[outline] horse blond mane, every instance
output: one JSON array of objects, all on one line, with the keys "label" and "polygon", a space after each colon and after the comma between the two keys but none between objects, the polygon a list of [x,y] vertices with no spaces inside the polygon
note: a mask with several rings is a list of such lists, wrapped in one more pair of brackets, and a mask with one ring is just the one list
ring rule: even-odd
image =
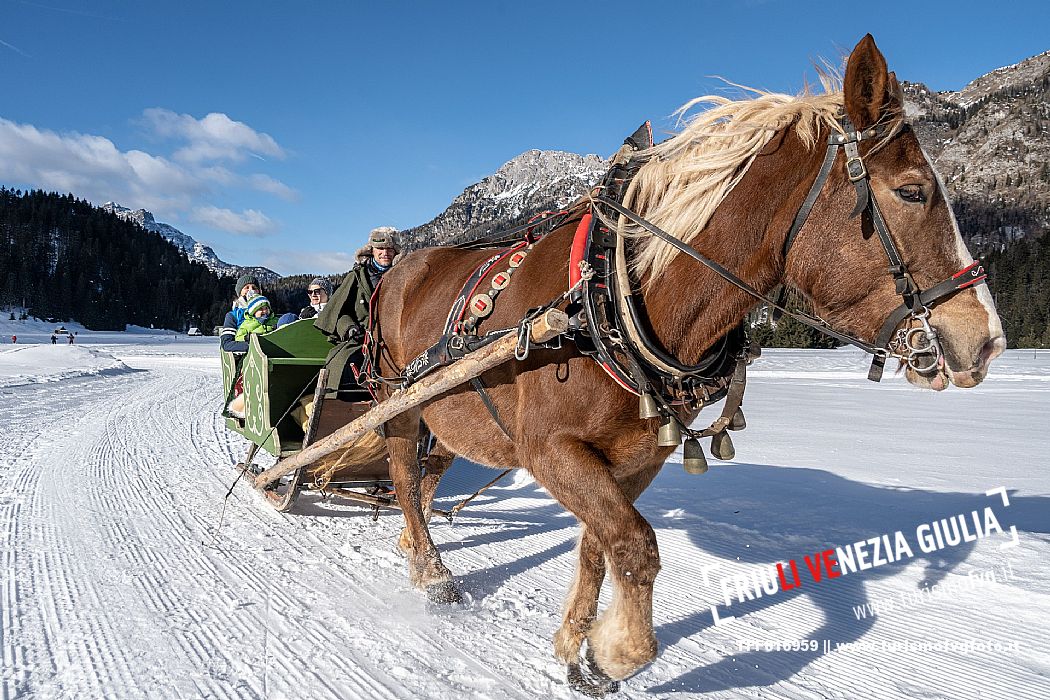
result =
[{"label": "horse blond mane", "polygon": [[[794,124],[796,134],[807,148],[812,148],[823,125],[842,131],[837,119],[843,104],[843,95],[836,77],[822,73],[820,78],[825,91],[816,95],[808,90],[794,96],[742,87],[755,97],[733,100],[723,96],[707,95],[690,100],[675,113],[684,128],[671,139],[634,155],[647,161],[641,168],[625,194],[624,205],[686,243],[692,243],[704,230],[715,210],[746,173],[757,154],[777,132]],[[636,248],[632,268],[638,278],[653,281],[664,271],[680,251],[647,234]],[[623,235],[642,235],[644,231],[621,218],[617,226]],[[708,109],[687,119],[685,115],[699,105],[711,105]]]}]

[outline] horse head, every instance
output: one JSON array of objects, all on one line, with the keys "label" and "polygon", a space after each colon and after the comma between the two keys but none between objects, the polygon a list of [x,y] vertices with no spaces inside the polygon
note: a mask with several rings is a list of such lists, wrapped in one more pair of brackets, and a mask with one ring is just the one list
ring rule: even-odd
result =
[{"label": "horse head", "polygon": [[[911,128],[903,119],[903,94],[894,74],[887,71],[886,61],[869,34],[860,41],[848,59],[843,88],[844,112],[855,131],[878,135],[855,144],[875,204],[857,216],[857,199],[865,195],[855,183],[858,174],[836,164],[785,262],[785,280],[803,292],[820,316],[833,326],[874,343],[893,312],[902,306],[901,289],[887,270],[888,251],[876,228],[880,215],[916,289],[927,290],[964,272],[976,280],[981,273],[963,242],[943,184]],[[926,367],[905,366],[907,381],[918,386],[942,391],[950,383],[960,387],[973,387],[986,376],[990,362],[1004,351],[1007,342],[990,293],[984,284],[964,286],[921,311],[927,324],[913,313],[886,330],[893,331],[899,345],[913,339],[918,344],[933,342]]]}]

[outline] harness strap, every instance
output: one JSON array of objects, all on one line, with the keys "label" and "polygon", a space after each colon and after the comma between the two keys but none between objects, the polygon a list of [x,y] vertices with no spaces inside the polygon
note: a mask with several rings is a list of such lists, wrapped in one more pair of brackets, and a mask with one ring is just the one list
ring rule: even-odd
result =
[{"label": "harness strap", "polygon": [[480,376],[471,379],[470,382],[498,427],[509,440],[513,441],[513,438],[508,429],[502,421],[497,408],[486,390],[486,386]]},{"label": "harness strap", "polygon": [[[525,240],[530,243],[534,242],[543,236],[534,236],[531,230],[552,220],[565,216],[570,212],[566,210],[540,212],[526,223],[500,233],[498,238],[485,238],[456,245],[450,247],[467,250],[479,250],[489,248],[496,248],[515,243],[521,240],[516,234],[526,231]],[[564,222],[557,222],[551,225],[551,231],[557,228]]]},{"label": "harness strap", "polygon": [[748,362],[747,356],[738,359],[727,394],[721,415],[706,429],[701,433],[701,437],[711,436],[724,431],[729,427],[736,413],[741,406],[746,386],[746,369]]},{"label": "harness strap", "polygon": [[707,258],[688,245],[614,201],[598,196],[596,201],[614,210],[642,227],[668,244],[696,260],[713,271],[724,279],[754,298],[765,303],[786,315],[806,325],[814,328],[846,344],[851,344],[873,355],[882,355],[888,352],[871,344],[835,330],[822,321],[804,314],[790,311],[772,299],[758,291],[718,263]]},{"label": "harness strap", "polygon": [[783,248],[785,258],[797,235],[808,218],[818,196],[830,174],[836,160],[839,148],[838,144],[832,144],[827,148],[824,160],[816,178],[812,184],[805,200],[794,219]]},{"label": "harness strap", "polygon": [[[929,306],[942,299],[970,286],[986,283],[987,275],[983,266],[979,261],[975,261],[970,265],[956,273],[952,277],[933,286],[915,296],[920,308]],[[896,328],[915,309],[907,304],[903,304],[892,312],[883,325],[876,341],[882,346],[886,346],[890,341]]]}]

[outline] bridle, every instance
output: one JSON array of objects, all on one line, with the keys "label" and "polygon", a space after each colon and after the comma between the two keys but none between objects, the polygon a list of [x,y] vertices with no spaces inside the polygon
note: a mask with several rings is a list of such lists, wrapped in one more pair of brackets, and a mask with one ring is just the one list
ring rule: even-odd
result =
[{"label": "bridle", "polygon": [[849,218],[864,214],[869,216],[889,263],[888,271],[894,277],[896,293],[902,297],[902,304],[886,318],[874,343],[869,343],[850,334],[836,330],[821,319],[784,308],[783,301],[775,301],[758,291],[731,272],[612,199],[596,195],[594,201],[611,209],[707,267],[727,281],[777,311],[838,340],[858,347],[873,356],[867,379],[877,382],[881,380],[887,358],[897,358],[919,374],[934,373],[943,363],[944,355],[936,332],[929,322],[931,307],[965,288],[986,282],[987,274],[977,260],[945,280],[923,290],[914,281],[893,239],[870,186],[870,176],[859,151],[858,143],[886,135],[889,126],[877,125],[865,130],[856,130],[846,116],[840,119],[842,131],[829,134],[824,161],[804,201],[794,219],[784,245],[784,259],[809,216],[818,196],[827,182],[840,150],[844,150],[846,175],[856,191],[857,202]]}]

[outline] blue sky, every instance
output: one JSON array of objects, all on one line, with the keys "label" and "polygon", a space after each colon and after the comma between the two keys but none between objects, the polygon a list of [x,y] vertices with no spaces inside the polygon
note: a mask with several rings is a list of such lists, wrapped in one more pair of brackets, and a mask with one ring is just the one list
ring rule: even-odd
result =
[{"label": "blue sky", "polygon": [[1050,3],[896,2],[865,3],[764,1],[594,2],[268,2],[0,0],[0,184],[70,191],[97,203],[112,199],[132,208],[146,207],[236,264],[263,264],[283,273],[344,271],[370,228],[383,224],[406,228],[433,219],[459,192],[531,147],[609,155],[640,122],[651,117],[658,130],[670,128],[669,114],[690,98],[721,89],[714,75],[752,86],[793,93],[814,78],[813,61],[835,59],[870,31],[900,78],[924,82],[935,90],[957,90],[981,74],[1050,49]]}]

